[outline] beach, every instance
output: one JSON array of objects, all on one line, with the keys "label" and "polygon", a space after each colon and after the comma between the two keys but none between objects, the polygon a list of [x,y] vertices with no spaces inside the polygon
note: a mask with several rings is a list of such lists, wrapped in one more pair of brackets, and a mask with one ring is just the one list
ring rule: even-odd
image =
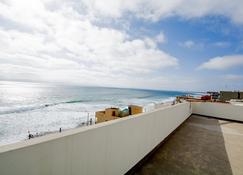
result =
[{"label": "beach", "polygon": [[186,92],[168,91],[145,90],[137,89],[108,88],[102,87],[91,87],[69,86],[53,85],[37,83],[14,82],[0,82],[0,145],[12,143],[27,139],[28,137],[28,131],[33,134],[40,133],[45,133],[58,132],[61,127],[64,130],[79,127],[84,125],[91,119],[95,122],[95,112],[110,107],[118,107],[123,109],[132,104],[143,106],[145,112],[168,105],[179,95],[186,95]]}]

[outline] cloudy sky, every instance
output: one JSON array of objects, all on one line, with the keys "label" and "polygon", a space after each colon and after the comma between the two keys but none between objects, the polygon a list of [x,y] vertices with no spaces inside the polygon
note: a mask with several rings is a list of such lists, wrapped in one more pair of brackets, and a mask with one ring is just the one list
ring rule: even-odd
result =
[{"label": "cloudy sky", "polygon": [[101,0],[0,0],[0,81],[24,81],[43,82],[82,85],[142,88],[176,90],[205,90],[234,89],[238,90],[243,88],[243,0],[237,0]]}]

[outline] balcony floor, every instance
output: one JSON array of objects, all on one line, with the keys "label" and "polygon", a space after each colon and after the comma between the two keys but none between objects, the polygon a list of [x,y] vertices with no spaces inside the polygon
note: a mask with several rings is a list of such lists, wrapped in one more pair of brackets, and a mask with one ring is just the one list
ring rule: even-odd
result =
[{"label": "balcony floor", "polygon": [[213,175],[215,174],[220,175],[243,175],[243,124],[235,122],[215,119],[193,115],[189,119],[180,126],[173,135],[171,135],[167,141],[140,167],[135,172],[136,175],[174,175],[172,174],[181,175],[190,175],[194,174]]}]

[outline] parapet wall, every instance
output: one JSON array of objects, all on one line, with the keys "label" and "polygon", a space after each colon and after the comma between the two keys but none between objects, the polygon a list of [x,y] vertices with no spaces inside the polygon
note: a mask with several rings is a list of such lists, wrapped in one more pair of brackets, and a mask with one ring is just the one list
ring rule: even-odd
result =
[{"label": "parapet wall", "polygon": [[0,174],[3,175],[87,175],[115,175],[124,174],[141,160],[146,155],[162,141],[172,132],[185,120],[191,115],[191,106],[189,102],[183,103],[146,113],[138,114],[138,117],[131,116],[91,126],[75,129],[61,133],[52,134],[15,144],[0,147]]},{"label": "parapet wall", "polygon": [[243,106],[232,105],[230,104],[224,103],[220,103],[202,102],[192,102],[192,113],[202,115],[214,117],[231,120],[234,120],[243,122]]}]

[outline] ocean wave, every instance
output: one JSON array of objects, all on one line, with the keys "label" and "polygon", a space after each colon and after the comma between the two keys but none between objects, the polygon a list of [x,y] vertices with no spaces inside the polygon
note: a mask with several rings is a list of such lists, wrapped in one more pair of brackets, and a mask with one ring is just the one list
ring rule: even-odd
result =
[{"label": "ocean wave", "polygon": [[62,102],[65,103],[72,103],[70,104],[75,103],[89,102],[91,100],[70,100],[72,101]]},{"label": "ocean wave", "polygon": [[15,113],[20,113],[30,111],[46,108],[55,106],[63,104],[71,104],[80,103],[89,102],[89,100],[71,100],[69,101],[60,102],[54,103],[50,103],[38,105],[33,105],[17,107],[10,108],[3,110],[0,109],[0,115]]},{"label": "ocean wave", "polygon": [[148,96],[144,96],[136,97],[139,99],[145,99],[154,97],[154,95],[146,95]]}]

